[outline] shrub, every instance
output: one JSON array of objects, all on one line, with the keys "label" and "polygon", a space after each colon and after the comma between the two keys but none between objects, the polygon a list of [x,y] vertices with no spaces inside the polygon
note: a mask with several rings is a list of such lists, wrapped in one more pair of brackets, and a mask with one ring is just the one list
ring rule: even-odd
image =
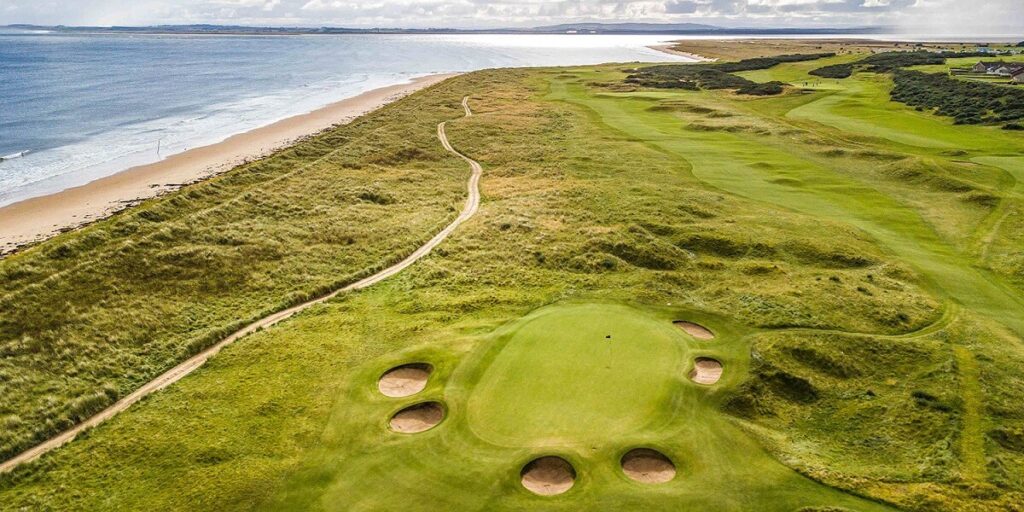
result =
[{"label": "shrub", "polygon": [[835,65],[827,66],[810,71],[808,74],[825,78],[833,78],[840,79],[847,78],[852,75],[854,69],[853,64],[837,64]]},{"label": "shrub", "polygon": [[770,82],[766,84],[760,84],[732,74],[736,72],[763,69],[767,69],[782,63],[814,60],[834,56],[833,52],[818,54],[798,54],[748,59],[735,62],[712,64],[678,64],[653,66],[641,69],[626,78],[626,82],[647,87],[681,89],[737,89],[740,94],[765,95],[781,94],[783,84],[779,82]]},{"label": "shrub", "polygon": [[835,56],[835,53],[819,53],[815,54],[793,54],[746,59],[736,62],[730,62],[711,65],[717,69],[728,73],[754,70],[767,69],[783,63],[799,62],[816,60]]},{"label": "shrub", "polygon": [[776,95],[781,94],[784,90],[784,83],[777,81],[771,81],[773,82],[759,83],[753,83],[740,88],[735,91],[739,94],[762,96]]},{"label": "shrub", "polygon": [[879,72],[886,72],[905,67],[920,65],[928,65],[941,64],[945,63],[946,58],[944,54],[925,51],[915,51],[913,52],[885,52],[872,55],[861,60],[859,63],[867,66],[868,71]]},{"label": "shrub", "polygon": [[953,117],[956,124],[977,124],[989,122],[1013,122],[1024,118],[1024,91],[981,82],[967,82],[951,78],[942,73],[930,74],[914,71],[896,70],[893,77],[894,87],[891,94],[893,100],[914,107],[921,107],[935,110],[937,114]]}]

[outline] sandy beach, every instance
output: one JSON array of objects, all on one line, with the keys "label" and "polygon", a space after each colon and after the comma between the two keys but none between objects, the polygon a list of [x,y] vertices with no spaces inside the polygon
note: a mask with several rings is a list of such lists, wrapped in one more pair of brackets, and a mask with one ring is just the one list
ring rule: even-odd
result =
[{"label": "sandy beach", "polygon": [[669,54],[689,58],[701,62],[714,62],[719,59],[705,57],[697,54],[680,51],[673,49],[675,45],[669,44],[662,45],[650,46],[649,48]]},{"label": "sandy beach", "polygon": [[233,136],[219,143],[188,150],[155,163],[131,168],[113,175],[53,194],[29,199],[0,208],[0,254],[6,254],[54,235],[101,219],[140,202],[229,170],[242,163],[266,156],[301,139],[339,124],[343,124],[414,92],[440,82],[454,75],[443,74],[423,77],[407,83],[376,89],[305,114],[285,119],[260,128]]}]

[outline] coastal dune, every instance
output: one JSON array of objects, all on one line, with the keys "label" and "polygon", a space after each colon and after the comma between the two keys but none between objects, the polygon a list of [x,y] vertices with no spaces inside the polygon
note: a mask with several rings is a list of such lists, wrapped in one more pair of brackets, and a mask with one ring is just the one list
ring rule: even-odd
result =
[{"label": "coastal dune", "polygon": [[131,168],[122,172],[53,194],[25,200],[0,208],[0,254],[10,253],[21,247],[44,240],[54,235],[98,220],[145,200],[226,171],[245,162],[261,158],[292,144],[298,139],[312,135],[336,125],[345,123],[414,92],[445,80],[455,74],[436,74],[415,79],[408,83],[375,89],[309,113],[288,118],[251,131],[235,135],[219,143],[188,150],[155,163]]}]

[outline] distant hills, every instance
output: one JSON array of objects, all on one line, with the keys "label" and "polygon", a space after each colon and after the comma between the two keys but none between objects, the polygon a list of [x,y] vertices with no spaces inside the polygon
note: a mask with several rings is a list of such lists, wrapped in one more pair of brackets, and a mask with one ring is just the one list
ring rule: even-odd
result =
[{"label": "distant hills", "polygon": [[674,32],[719,31],[724,28],[711,25],[691,23],[665,24],[653,23],[576,23],[574,24],[565,24],[537,27],[529,30],[536,32],[544,32],[557,33],[573,31],[608,33],[624,32],[631,33],[657,33],[669,31]]},{"label": "distant hills", "polygon": [[706,35],[807,34],[847,34],[888,33],[888,29],[877,27],[865,27],[834,29],[823,28],[729,28],[693,23],[662,24],[658,23],[570,23],[530,28],[467,29],[435,28],[416,29],[402,28],[284,27],[235,26],[202,24],[182,25],[89,27],[85,26],[47,26],[23,24],[9,25],[3,28],[19,30],[76,33],[121,33],[176,34],[292,35],[315,34],[620,34]]}]

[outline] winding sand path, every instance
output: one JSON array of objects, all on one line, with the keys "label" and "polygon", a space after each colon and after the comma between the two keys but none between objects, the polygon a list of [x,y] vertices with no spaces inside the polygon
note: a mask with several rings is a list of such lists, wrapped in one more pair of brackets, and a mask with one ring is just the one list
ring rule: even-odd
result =
[{"label": "winding sand path", "polygon": [[[52,438],[39,444],[0,464],[0,473],[7,472],[71,441],[79,434],[108,420],[148,395],[180,380],[201,366],[222,349],[241,338],[258,330],[269,327],[313,306],[327,301],[343,293],[362,289],[380,282],[404,270],[428,254],[451,234],[457,228],[478,211],[480,199],[479,182],[483,171],[480,164],[454,149],[448,140],[445,131],[446,122],[441,122],[437,128],[437,135],[444,148],[468,163],[472,171],[468,183],[468,197],[460,215],[431,239],[400,262],[380,272],[325,295],[275,313],[258,320],[236,331],[212,346],[186,360],[90,418]],[[461,101],[467,118],[472,116],[468,96]]]}]

